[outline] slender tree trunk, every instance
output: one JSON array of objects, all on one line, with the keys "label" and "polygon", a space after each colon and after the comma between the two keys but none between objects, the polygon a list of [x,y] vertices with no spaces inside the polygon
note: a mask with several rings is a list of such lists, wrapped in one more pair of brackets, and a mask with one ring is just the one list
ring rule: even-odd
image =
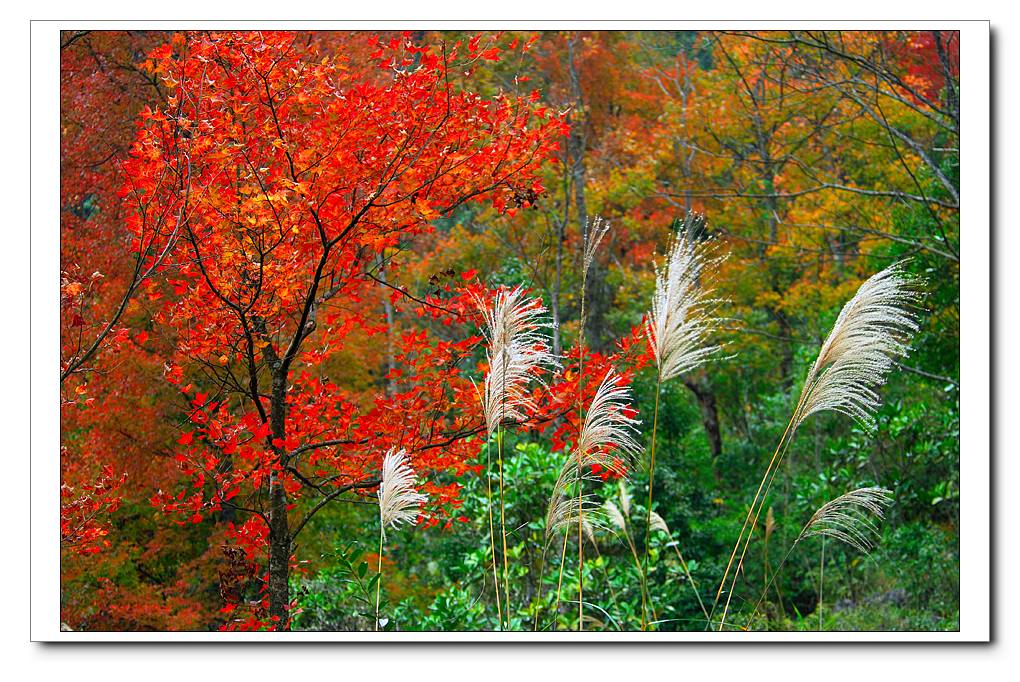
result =
[{"label": "slender tree trunk", "polygon": [[717,402],[714,392],[704,376],[693,377],[687,376],[684,380],[684,384],[695,395],[701,412],[702,420],[711,451],[713,462],[716,462],[722,453],[722,443]]},{"label": "slender tree trunk", "polygon": [[584,160],[586,146],[587,116],[584,110],[583,94],[580,83],[580,77],[576,67],[574,49],[574,36],[568,42],[568,66],[573,104],[573,110],[570,115],[570,132],[568,142],[569,155],[571,159],[571,171],[577,217],[583,237],[586,237],[588,219],[585,196],[585,186],[586,172]]},{"label": "slender tree trunk", "polygon": [[[556,268],[555,277],[551,294],[551,312],[553,325],[552,334],[552,343],[553,353],[556,358],[561,355],[562,346],[560,325],[561,321],[560,304],[562,281],[563,248],[567,216],[561,220],[557,220],[556,239],[557,243],[555,264]],[[564,204],[569,205],[569,199]],[[569,208],[564,208],[566,213]]]},{"label": "slender tree trunk", "polygon": [[[269,582],[270,616],[276,619],[276,630],[289,630],[289,563],[292,540],[288,521],[286,492],[277,475],[273,474],[270,481],[269,528]],[[286,374],[278,365],[274,370],[270,420],[274,439],[284,439],[286,435]],[[281,466],[287,466],[286,454],[282,451],[277,452]]]},{"label": "slender tree trunk", "polygon": [[[394,308],[389,296],[384,294],[383,301],[386,324],[386,367],[387,371],[386,390],[387,396],[392,397],[398,391],[394,373],[396,369],[395,328]],[[379,278],[383,283],[387,282],[386,267],[380,254]]]},{"label": "slender tree trunk", "polygon": [[794,381],[793,373],[794,355],[794,350],[792,337],[793,331],[791,324],[783,312],[770,308],[769,313],[779,325],[780,335],[784,338],[779,341],[781,355],[779,365],[780,365],[781,381],[784,390],[788,391],[792,389]]},{"label": "slender tree trunk", "polygon": [[277,619],[276,630],[289,630],[288,610],[289,602],[289,564],[291,539],[287,515],[287,497],[281,482],[275,477],[270,485],[269,580],[270,616]]},{"label": "slender tree trunk", "polygon": [[[574,110],[571,115],[568,143],[568,154],[571,162],[570,167],[574,206],[583,244],[587,242],[589,217],[586,201],[586,168],[585,159],[587,147],[588,115],[585,109],[583,92],[575,59],[575,36],[568,41],[568,55],[567,64]],[[596,259],[592,264],[587,274],[587,285],[584,292],[586,313],[583,332],[586,336],[588,346],[594,350],[603,350],[605,346],[606,330],[605,317],[612,294],[605,285],[605,272]]]}]

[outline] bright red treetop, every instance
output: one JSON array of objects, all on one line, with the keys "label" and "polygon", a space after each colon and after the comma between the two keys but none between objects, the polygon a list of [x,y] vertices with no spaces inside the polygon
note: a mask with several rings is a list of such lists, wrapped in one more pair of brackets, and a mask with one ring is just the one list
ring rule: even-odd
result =
[{"label": "bright red treetop", "polygon": [[[166,319],[182,332],[181,349],[198,357],[232,348],[246,332],[238,322],[238,309],[250,320],[259,318],[256,343],[294,338],[299,326],[313,322],[316,299],[309,291],[344,298],[360,294],[367,279],[358,276],[374,256],[429,228],[428,221],[468,200],[490,200],[501,208],[521,205],[536,186],[534,169],[554,148],[558,124],[534,117],[526,102],[505,95],[490,100],[451,89],[446,80],[447,69],[457,62],[456,49],[419,48],[396,38],[373,54],[376,64],[353,64],[342,55],[321,57],[288,33],[190,35],[153,53],[153,71],[173,89],[167,110],[145,112],[123,196],[139,206],[128,222],[137,236],[155,230],[183,236],[167,265],[178,296]],[[183,210],[188,224],[177,224]]]}]

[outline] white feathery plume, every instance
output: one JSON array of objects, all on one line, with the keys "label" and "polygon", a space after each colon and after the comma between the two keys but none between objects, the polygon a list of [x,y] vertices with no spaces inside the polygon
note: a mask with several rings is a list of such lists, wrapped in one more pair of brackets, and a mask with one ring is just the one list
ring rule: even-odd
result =
[{"label": "white feathery plume", "polygon": [[629,519],[630,515],[632,497],[628,487],[623,479],[620,479],[618,483],[619,487],[620,501],[623,512]]},{"label": "white feathery plume", "polygon": [[830,501],[819,508],[811,518],[798,538],[797,542],[806,537],[825,536],[839,540],[865,553],[871,550],[874,544],[873,538],[878,536],[877,522],[884,518],[884,509],[892,504],[892,491],[879,487],[868,487],[854,490]]},{"label": "white feathery plume", "polygon": [[[629,416],[631,396],[629,387],[622,384],[622,377],[611,367],[606,373],[588,408],[576,446],[580,454],[581,467],[597,464],[621,476],[627,475],[642,450],[635,438],[636,428],[640,421]],[[575,456],[569,459],[576,466],[579,459]]]},{"label": "white feathery plume", "polygon": [[622,532],[626,533],[626,520],[623,513],[621,511],[611,500],[606,500],[603,506],[607,518],[612,525]]},{"label": "white feathery plume", "polygon": [[586,274],[594,260],[595,254],[601,242],[610,229],[610,224],[604,221],[600,216],[596,216],[592,222],[589,228],[584,248],[582,266]]},{"label": "white feathery plume", "polygon": [[390,449],[383,458],[381,481],[378,492],[380,516],[383,535],[387,526],[397,527],[403,522],[414,522],[418,515],[420,506],[427,501],[427,495],[417,492],[414,486],[416,478],[415,472],[407,463],[407,454],[405,450]]},{"label": "white feathery plume", "polygon": [[666,523],[658,513],[653,510],[650,514],[650,524],[652,529],[662,531],[668,535],[672,535]]},{"label": "white feathery plume", "polygon": [[920,298],[916,280],[903,272],[901,263],[896,263],[874,275],[862,284],[853,298],[845,304],[806,378],[794,424],[799,426],[810,414],[830,410],[848,415],[870,431],[875,425],[873,414],[880,404],[880,398],[874,389],[883,383],[897,356],[906,356],[911,336],[918,331],[917,309]]},{"label": "white feathery plume", "polygon": [[572,522],[576,526],[579,513],[585,518],[599,509],[591,495],[583,495],[579,503],[577,495],[569,495],[567,488],[578,480],[577,472],[580,465],[582,472],[581,479],[601,483],[602,479],[589,473],[595,464],[624,478],[633,466],[642,448],[633,436],[640,421],[626,415],[630,402],[630,391],[626,386],[620,385],[621,376],[610,367],[589,406],[574,453],[567,456],[556,480],[547,510],[546,531],[548,538],[557,530]]},{"label": "white feathery plume", "polygon": [[716,329],[719,320],[714,313],[719,301],[710,297],[712,291],[704,285],[709,275],[706,271],[726,258],[713,255],[711,243],[699,242],[690,232],[703,224],[704,218],[691,213],[670,244],[665,270],[660,270],[656,265],[656,290],[646,322],[646,334],[655,357],[662,381],[666,381],[698,367],[719,350],[720,346],[707,343],[710,334]]},{"label": "white feathery plume", "polygon": [[489,368],[480,397],[488,431],[491,435],[503,423],[524,421],[536,407],[528,386],[532,377],[541,381],[538,373],[543,365],[555,366],[556,362],[540,329],[552,326],[541,320],[546,311],[537,298],[526,298],[524,288],[519,286],[511,290],[501,290],[495,295],[491,307],[476,296],[476,303],[482,312],[484,320],[483,332],[487,341],[487,359]]},{"label": "white feathery plume", "polygon": [[640,421],[628,416],[630,397],[629,388],[620,384],[621,376],[611,367],[607,372],[588,408],[574,453],[567,455],[554,487],[550,505],[555,504],[558,498],[564,496],[566,487],[577,480],[577,470],[580,465],[585,480],[597,480],[588,473],[594,464],[621,477],[627,477],[641,451],[634,434]]},{"label": "white feathery plume", "polygon": [[562,487],[559,482],[547,508],[545,533],[546,547],[559,531],[576,529],[580,517],[583,530],[591,542],[594,535],[594,529],[603,527],[601,510],[595,499],[595,495],[585,494],[580,499],[575,495],[565,495]]}]

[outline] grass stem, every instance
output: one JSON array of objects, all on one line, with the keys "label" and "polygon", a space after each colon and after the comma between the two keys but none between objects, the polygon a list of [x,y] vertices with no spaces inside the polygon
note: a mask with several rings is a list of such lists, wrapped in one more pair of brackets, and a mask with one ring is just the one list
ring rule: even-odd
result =
[{"label": "grass stem", "polygon": [[650,547],[651,518],[653,499],[657,426],[662,378],[661,370],[657,370],[652,433],[650,450],[648,496],[646,508],[644,555],[641,567],[641,573],[643,586],[642,591],[642,631],[647,628],[647,613],[648,607],[647,603],[650,599],[648,588],[648,562]]},{"label": "grass stem", "polygon": [[380,523],[379,547],[376,594],[375,613],[375,631],[379,630],[379,620],[381,597],[382,568],[384,545],[384,524]]}]

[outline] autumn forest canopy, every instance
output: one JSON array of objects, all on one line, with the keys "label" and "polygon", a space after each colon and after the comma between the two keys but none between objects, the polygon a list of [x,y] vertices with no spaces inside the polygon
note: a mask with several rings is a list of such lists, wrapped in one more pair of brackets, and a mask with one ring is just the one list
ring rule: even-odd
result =
[{"label": "autumn forest canopy", "polygon": [[65,31],[60,35],[61,627],[73,630],[560,631],[959,630],[960,36],[954,32],[800,30],[757,32],[245,32]]}]

